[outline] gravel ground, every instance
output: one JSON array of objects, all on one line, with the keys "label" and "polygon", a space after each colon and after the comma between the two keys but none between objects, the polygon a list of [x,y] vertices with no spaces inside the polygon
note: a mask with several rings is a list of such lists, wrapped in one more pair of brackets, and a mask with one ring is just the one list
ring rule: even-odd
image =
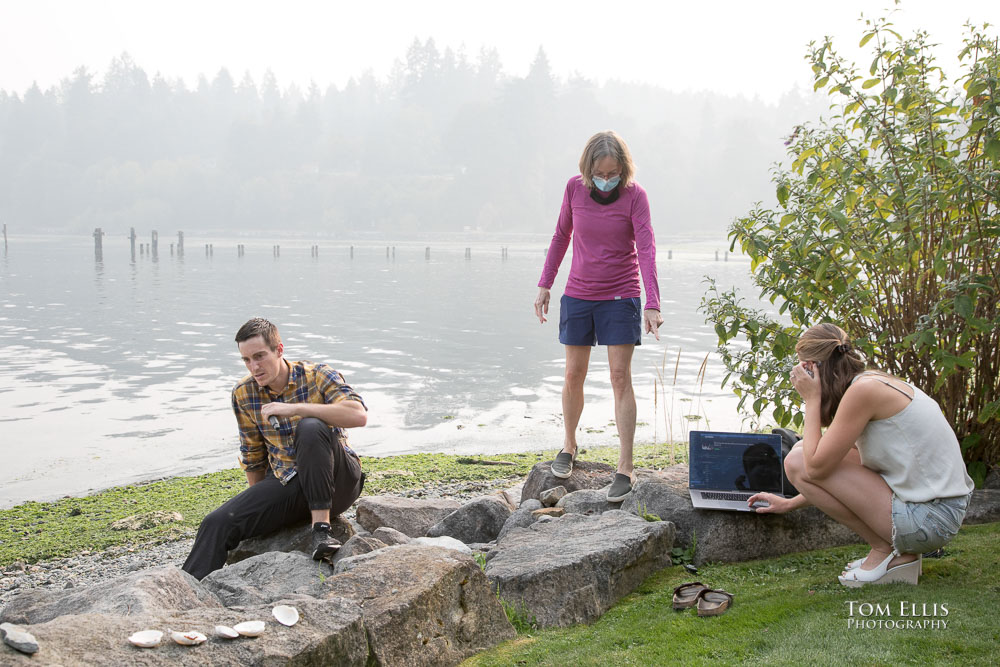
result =
[{"label": "gravel ground", "polygon": [[[125,547],[114,547],[102,552],[82,552],[70,557],[26,565],[18,563],[0,571],[0,609],[23,590],[38,588],[54,590],[84,587],[125,575],[138,570],[164,565],[182,566],[193,543],[193,530],[191,537],[162,543]],[[417,498],[449,498],[464,502],[500,489],[511,489],[514,497],[520,499],[520,485],[511,488],[511,480],[495,480],[483,482],[466,482],[437,486],[429,486],[392,495]],[[352,508],[342,515],[353,520],[356,511]]]}]

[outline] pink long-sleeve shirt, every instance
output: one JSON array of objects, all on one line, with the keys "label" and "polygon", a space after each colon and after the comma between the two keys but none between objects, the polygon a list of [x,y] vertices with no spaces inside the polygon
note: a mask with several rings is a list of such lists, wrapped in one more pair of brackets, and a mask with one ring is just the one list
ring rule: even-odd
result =
[{"label": "pink long-sleeve shirt", "polygon": [[659,293],[655,260],[655,241],[646,191],[634,181],[628,188],[621,188],[618,200],[605,206],[593,201],[580,176],[574,176],[567,184],[556,230],[548,250],[538,287],[551,288],[571,238],[573,242],[572,264],[564,293],[569,296],[587,300],[610,300],[617,297],[631,298],[640,296],[640,270],[646,291],[646,309],[659,309]]}]

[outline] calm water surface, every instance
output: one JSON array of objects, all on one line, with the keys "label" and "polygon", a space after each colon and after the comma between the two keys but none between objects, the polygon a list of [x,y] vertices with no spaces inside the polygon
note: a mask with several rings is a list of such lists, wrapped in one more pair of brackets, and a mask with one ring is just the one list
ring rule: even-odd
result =
[{"label": "calm water surface", "polygon": [[[238,258],[235,239],[188,238],[185,257],[170,256],[169,239],[161,239],[157,259],[141,253],[132,262],[127,238],[105,237],[102,261],[97,261],[90,237],[15,237],[0,262],[0,442],[5,460],[0,472],[0,507],[164,476],[201,473],[235,466],[238,444],[228,391],[245,373],[232,336],[251,316],[262,315],[280,326],[287,358],[325,361],[339,369],[369,405],[369,426],[351,431],[350,440],[363,456],[431,451],[482,453],[552,448],[561,444],[562,347],[558,343],[558,302],[571,259],[568,254],[555,284],[549,322],[541,326],[531,312],[548,238],[512,246],[503,260],[500,242],[433,244],[429,261],[422,244],[396,244],[395,257],[386,257],[385,245],[357,244],[351,259],[349,245],[324,244],[313,258],[310,241],[245,241],[246,255]],[[672,244],[660,240],[659,274],[664,320],[660,341],[645,335],[632,364],[639,414],[638,442],[681,440],[692,426],[740,429],[735,397],[720,388],[723,366],[714,354],[716,336],[697,311],[707,274],[754,297],[747,260],[714,261],[714,250],[725,251],[726,241],[690,239]],[[606,353],[599,347],[593,351],[580,439],[583,446],[617,444]],[[708,354],[705,383],[696,383],[697,372]],[[658,370],[666,383],[655,398]],[[204,243],[213,243],[213,255],[206,256]]]}]

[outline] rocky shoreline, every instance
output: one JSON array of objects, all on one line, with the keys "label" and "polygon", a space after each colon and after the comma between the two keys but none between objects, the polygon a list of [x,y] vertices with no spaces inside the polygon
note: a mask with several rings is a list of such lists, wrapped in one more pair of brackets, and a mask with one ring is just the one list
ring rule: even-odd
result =
[{"label": "rocky shoreline", "polygon": [[[49,590],[71,589],[111,580],[136,571],[163,565],[182,566],[193,543],[194,531],[188,531],[189,535],[173,540],[138,546],[114,547],[98,552],[84,551],[69,557],[30,564],[17,562],[0,571],[0,609],[22,591],[38,588]],[[494,491],[512,488],[512,479],[469,481],[431,486],[389,494],[409,498],[444,498],[463,502]],[[353,507],[342,516],[353,520],[356,514]]]}]

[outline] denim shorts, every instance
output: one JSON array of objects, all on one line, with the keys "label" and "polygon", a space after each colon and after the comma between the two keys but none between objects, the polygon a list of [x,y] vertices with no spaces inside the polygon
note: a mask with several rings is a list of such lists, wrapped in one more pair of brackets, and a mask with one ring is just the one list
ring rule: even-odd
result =
[{"label": "denim shorts", "polygon": [[597,301],[585,300],[563,295],[560,302],[560,315],[559,338],[561,344],[579,346],[641,344],[641,328],[642,320],[641,303],[639,297]]},{"label": "denim shorts", "polygon": [[910,502],[902,501],[893,494],[892,499],[892,535],[893,545],[898,553],[922,553],[940,548],[950,541],[957,533],[965,517],[972,493],[962,496],[937,499],[925,502]]}]

